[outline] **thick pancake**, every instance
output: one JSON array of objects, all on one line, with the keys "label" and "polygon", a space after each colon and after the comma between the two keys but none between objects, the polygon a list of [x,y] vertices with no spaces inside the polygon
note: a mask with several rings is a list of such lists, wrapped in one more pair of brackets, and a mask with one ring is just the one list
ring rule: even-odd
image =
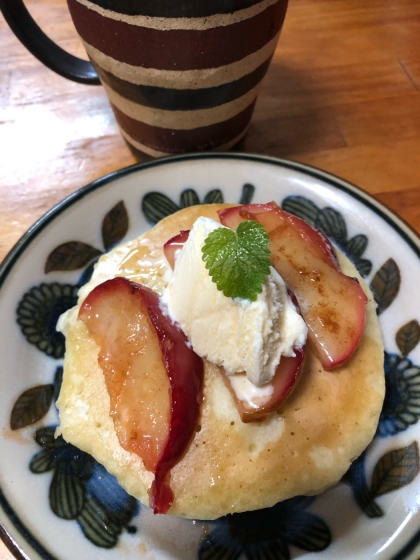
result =
[{"label": "thick pancake", "polygon": [[[169,513],[190,518],[213,519],[229,513],[264,508],[296,495],[317,493],[340,480],[351,464],[367,446],[375,433],[384,396],[383,344],[372,295],[349,260],[340,254],[340,263],[345,273],[359,278],[369,298],[365,333],[355,353],[344,365],[326,373],[310,348],[304,372],[298,386],[280,410],[261,423],[243,424],[217,368],[207,362],[205,368],[204,400],[196,433],[183,458],[171,471],[171,485],[175,498]],[[154,476],[146,471],[140,458],[120,447],[109,412],[109,400],[102,372],[97,362],[98,348],[90,337],[84,324],[77,319],[78,306],[69,312],[60,325],[66,336],[66,352],[63,384],[58,402],[60,421],[59,433],[68,441],[92,455],[114,475],[128,492],[148,505],[148,491]],[[138,240],[126,243],[100,259],[92,281],[81,289],[79,304],[94,286],[115,275],[128,277],[149,285],[159,292],[164,287],[166,266],[162,248],[163,243],[183,229],[190,229],[196,218],[203,215],[217,219],[217,210],[226,205],[208,205],[190,207],[166,218]],[[139,257],[143,257],[143,264],[138,264]]]}]

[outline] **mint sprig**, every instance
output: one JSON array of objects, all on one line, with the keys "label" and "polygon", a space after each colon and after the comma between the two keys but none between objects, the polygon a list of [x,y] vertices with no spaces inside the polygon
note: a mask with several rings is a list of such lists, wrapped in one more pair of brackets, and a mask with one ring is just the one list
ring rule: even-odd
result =
[{"label": "mint sprig", "polygon": [[226,297],[247,299],[251,301],[255,301],[262,288],[267,276],[270,272],[270,262],[269,236],[262,225],[255,221],[242,221],[235,231],[225,228],[217,228],[208,235],[202,248],[203,260],[211,278],[218,288]]}]

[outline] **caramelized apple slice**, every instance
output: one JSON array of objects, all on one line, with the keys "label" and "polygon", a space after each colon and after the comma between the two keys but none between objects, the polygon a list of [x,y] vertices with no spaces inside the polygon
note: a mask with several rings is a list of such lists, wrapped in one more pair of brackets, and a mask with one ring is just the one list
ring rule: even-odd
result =
[{"label": "caramelized apple slice", "polygon": [[327,237],[320,231],[314,228],[300,218],[285,211],[275,203],[271,202],[266,204],[253,204],[229,208],[218,212],[221,223],[231,229],[235,229],[240,222],[246,220],[256,220],[262,224],[269,233],[281,225],[285,227],[293,227],[299,234],[304,241],[308,243],[311,251],[324,260],[331,266],[339,269],[339,263],[333,246]]},{"label": "caramelized apple slice", "polygon": [[252,220],[254,219],[250,214],[260,213],[273,210],[271,204],[252,204],[246,205],[236,206],[217,211],[218,213],[221,224],[233,230],[236,230],[237,226],[243,221],[247,219]]},{"label": "caramelized apple slice", "polygon": [[221,221],[232,222],[240,217],[244,219],[254,219],[263,224],[270,236],[271,257],[273,265],[296,296],[309,331],[309,338],[313,343],[324,369],[331,369],[340,365],[348,359],[356,349],[364,330],[367,298],[358,281],[343,274],[339,271],[329,245],[324,243],[325,237],[301,220],[285,212],[274,203],[264,205],[250,205],[241,207],[226,218],[221,212]]},{"label": "caramelized apple slice", "polygon": [[194,432],[199,415],[203,392],[203,362],[192,350],[183,332],[161,311],[157,294],[145,287],[134,283],[124,278],[115,278],[96,287],[88,296],[80,308],[79,317],[86,325],[91,335],[100,348],[98,362],[103,371],[110,399],[110,411],[121,446],[128,451],[139,454],[146,468],[156,474],[150,493],[150,504],[155,513],[166,513],[173,501],[173,495],[169,485],[169,471],[182,456]]},{"label": "caramelized apple slice", "polygon": [[314,344],[323,367],[327,370],[339,366],[351,356],[357,347],[364,331],[367,298],[358,281],[345,275],[314,255],[310,250],[305,250],[305,245],[291,227],[285,228],[280,227],[270,233],[271,247],[271,257],[273,265],[296,295],[304,319],[308,327],[308,337]]},{"label": "caramelized apple slice", "polygon": [[267,415],[277,410],[292,392],[300,378],[303,368],[305,356],[304,349],[295,348],[295,357],[282,357],[274,375],[273,379],[262,387],[264,394],[259,393],[251,388],[249,399],[245,398],[242,391],[235,391],[235,382],[239,382],[240,387],[250,383],[246,378],[245,374],[239,374],[242,379],[235,379],[236,375],[231,376],[226,374],[224,368],[220,368],[224,381],[232,396],[242,421],[245,423],[264,420]]},{"label": "caramelized apple slice", "polygon": [[165,243],[163,248],[165,256],[168,262],[172,269],[174,269],[175,263],[175,257],[176,251],[181,249],[188,238],[190,230],[181,230],[180,233],[170,239]]}]

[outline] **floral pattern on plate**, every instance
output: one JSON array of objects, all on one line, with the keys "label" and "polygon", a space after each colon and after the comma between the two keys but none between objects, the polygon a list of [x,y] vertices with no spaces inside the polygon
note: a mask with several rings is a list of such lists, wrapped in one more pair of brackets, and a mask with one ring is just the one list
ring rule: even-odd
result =
[{"label": "floral pattern on plate", "polygon": [[[196,204],[219,202],[233,199],[226,187],[191,188],[191,179],[177,197],[157,188],[140,189],[137,204],[123,197],[111,204],[99,227],[95,226],[96,212],[90,214],[89,231],[96,230],[100,235],[90,234],[78,241],[69,236],[44,254],[44,275],[41,280],[25,288],[16,300],[15,310],[17,323],[28,346],[45,355],[43,383],[27,386],[13,400],[8,413],[13,433],[31,433],[34,441],[30,458],[25,467],[33,478],[32,487],[43,477],[48,479],[48,490],[37,494],[39,500],[48,499],[50,515],[76,527],[92,546],[86,556],[96,555],[93,549],[123,550],[127,543],[126,536],[145,537],[153,553],[153,519],[148,518],[148,511],[121,489],[115,479],[90,456],[54,436],[56,421],[55,403],[61,383],[64,340],[54,329],[60,313],[74,305],[79,287],[89,280],[96,260],[129,234],[133,238],[132,225],[141,214],[150,225],[181,208]],[[420,413],[420,369],[414,357],[420,338],[420,327],[417,319],[406,314],[403,321],[392,323],[393,334],[388,339],[385,355],[386,397],[374,442],[352,466],[339,486],[349,492],[345,508],[356,508],[367,524],[389,517],[389,507],[384,506],[383,496],[418,486],[419,458],[417,427]],[[286,559],[314,552],[327,553],[327,558],[336,558],[334,548],[337,538],[335,520],[320,497],[297,497],[262,511],[231,515],[212,522],[192,522],[198,526],[191,533],[191,522],[180,519],[176,529],[193,535],[195,549],[188,557],[202,560],[243,559],[251,560]],[[362,276],[368,278],[381,316],[393,310],[402,296],[403,273],[400,254],[389,249],[389,255],[381,260],[369,248],[372,238],[361,227],[355,233],[349,215],[321,196],[304,196],[291,189],[276,200],[288,211],[302,217],[325,233],[355,264]],[[55,559],[21,523],[15,520],[14,525],[40,557]],[[315,170],[287,162],[274,163],[298,173],[302,171],[322,181],[330,181],[334,188],[339,181]],[[259,194],[260,186],[243,181],[237,199],[240,204],[251,203]],[[395,558],[406,559],[417,544],[417,535],[407,538],[407,545]],[[4,499],[0,487],[0,504],[13,521],[15,515]],[[184,558],[183,552],[173,556],[159,551],[157,558]],[[259,162],[273,164],[271,160],[256,158]],[[148,558],[146,548],[141,548],[142,554]],[[162,538],[166,530],[157,529]],[[247,156],[238,156],[242,160],[253,159]]]},{"label": "floral pattern on plate", "polygon": [[[140,505],[122,489],[111,475],[89,455],[68,444],[60,437],[54,438],[55,426],[37,428],[33,438],[41,448],[28,465],[32,473],[37,474],[53,471],[49,494],[51,511],[62,519],[76,521],[87,538],[98,547],[110,548],[118,545],[118,537],[124,529],[131,533],[136,529],[129,524],[139,510]],[[243,555],[247,560],[290,559],[290,545],[309,552],[320,552],[328,547],[332,539],[331,531],[324,519],[306,510],[317,497],[296,497],[261,511],[230,515],[210,523],[208,536],[198,547],[197,555],[200,560],[221,560],[227,557],[236,560]],[[64,356],[64,339],[55,329],[59,315],[77,303],[77,291],[83,283],[89,280],[94,264],[103,251],[86,243],[70,241],[56,247],[46,258],[45,272],[85,269],[77,285],[52,283],[35,286],[23,295],[17,309],[17,320],[27,341],[49,356],[58,359]],[[405,357],[420,341],[420,330],[417,322],[413,320],[399,330],[396,337],[402,356],[385,352],[386,396],[378,428],[377,437],[391,436],[417,422],[420,414],[420,368]],[[419,453],[417,441],[408,446],[392,450],[381,457],[373,470],[371,486],[367,487],[365,467],[366,450],[354,463],[342,481],[351,486],[354,499],[369,518],[386,515],[375,501],[376,497],[410,484],[419,472]],[[282,207],[319,229],[347,254],[364,278],[372,271],[372,262],[362,256],[368,245],[368,237],[361,232],[348,240],[346,222],[342,215],[331,207],[321,209],[305,197],[288,196],[282,202]],[[11,429],[20,429],[41,419],[58,396],[62,375],[62,367],[58,366],[53,383],[28,389],[16,401],[11,414]],[[201,203],[223,202],[223,193],[218,189],[211,190],[201,201],[192,188],[182,191],[178,205],[163,193],[151,192],[142,197],[141,208],[151,225],[182,208]],[[371,285],[378,307],[378,314],[391,305],[398,294],[400,283],[399,268],[391,258],[374,275]],[[105,251],[110,250],[123,239],[129,228],[129,218],[124,202],[120,201],[103,219],[101,233]],[[255,188],[252,184],[243,187],[240,203],[251,203]]]}]

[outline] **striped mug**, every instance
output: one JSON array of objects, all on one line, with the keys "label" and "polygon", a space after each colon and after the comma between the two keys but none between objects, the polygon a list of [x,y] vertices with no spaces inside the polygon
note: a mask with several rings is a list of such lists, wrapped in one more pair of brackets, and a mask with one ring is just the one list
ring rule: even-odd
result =
[{"label": "striped mug", "polygon": [[278,40],[286,12],[287,0],[67,0],[71,16],[91,62],[83,61],[72,56],[53,43],[35,24],[21,0],[0,0],[3,15],[16,35],[31,52],[48,67],[69,79],[88,84],[103,84],[122,134],[132,150],[155,156],[214,149],[224,150],[233,146],[245,135],[249,125],[261,82],[267,70]]}]

